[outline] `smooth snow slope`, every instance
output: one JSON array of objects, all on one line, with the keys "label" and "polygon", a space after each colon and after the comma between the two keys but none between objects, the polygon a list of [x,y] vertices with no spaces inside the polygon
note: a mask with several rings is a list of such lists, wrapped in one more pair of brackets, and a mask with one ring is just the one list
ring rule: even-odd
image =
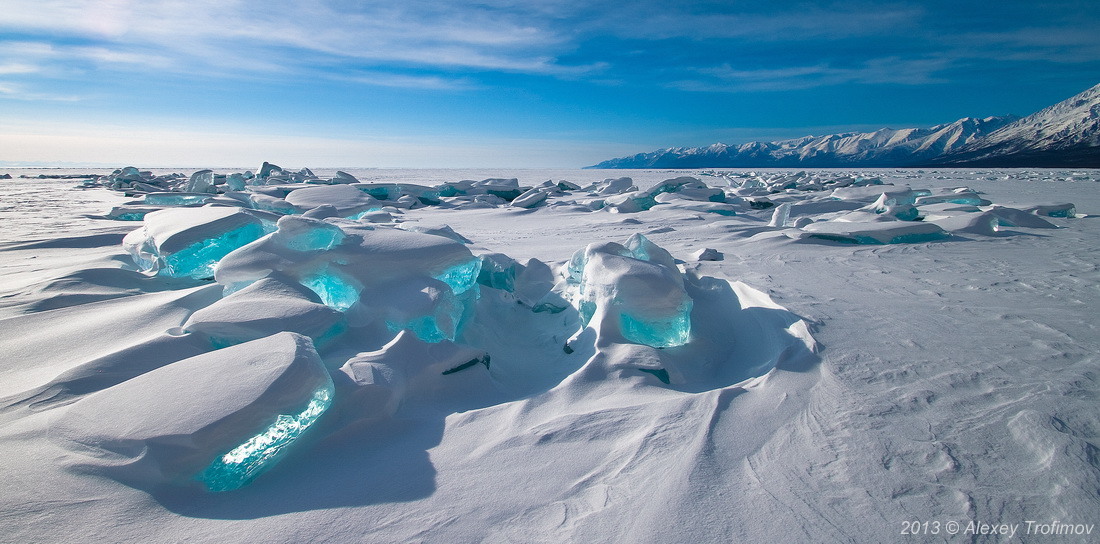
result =
[{"label": "smooth snow slope", "polygon": [[[221,298],[221,288],[207,281],[140,275],[121,242],[139,223],[85,218],[128,200],[105,190],[73,190],[71,181],[0,180],[0,196],[21,195],[19,207],[0,214],[0,398],[0,541],[262,541],[718,542],[899,541],[906,521],[971,523],[1100,523],[1099,337],[1095,315],[1100,305],[1100,198],[1095,171],[871,171],[889,186],[849,189],[862,200],[835,200],[823,191],[762,191],[774,203],[790,202],[788,220],[773,221],[773,211],[740,206],[732,217],[715,203],[675,198],[638,213],[595,212],[578,206],[419,208],[393,214],[406,227],[447,225],[471,241],[470,249],[560,265],[591,242],[621,242],[640,232],[680,261],[690,280],[696,335],[729,342],[731,374],[704,387],[667,387],[637,371],[611,374],[591,363],[593,344],[568,355],[560,348],[577,327],[569,314],[538,314],[487,288],[468,340],[489,347],[493,365],[452,374],[455,380],[411,384],[393,417],[321,428],[270,471],[238,491],[211,493],[192,487],[127,485],[96,467],[113,462],[71,448],[74,416],[91,412],[76,401],[112,382],[124,384],[160,365],[211,349],[176,329]],[[1042,217],[1059,228],[1004,227],[994,230],[957,224],[986,212],[954,212],[962,204],[927,204],[916,208],[952,234],[942,241],[880,245],[851,244],[807,236],[812,230],[789,228],[803,218],[853,224],[851,232],[882,232],[873,218],[907,214],[904,201],[863,212],[884,192],[906,187],[918,189],[969,187],[994,204],[1025,210],[1035,204],[1072,202],[1080,218]],[[591,171],[449,172],[351,171],[360,181],[422,183],[515,176],[528,187],[549,179],[587,185],[605,174]],[[796,177],[765,172],[701,178],[717,188],[750,180],[781,184],[838,178],[838,171]],[[819,355],[785,351],[788,326],[799,335],[811,329]],[[626,171],[641,188],[691,172]],[[1022,524],[1013,540],[1088,542],[1097,534],[1065,537],[1025,536]],[[920,541],[1008,541],[994,536],[940,534]],[[779,357],[778,368],[758,379],[745,363]],[[695,260],[705,247],[719,250],[722,260]],[[218,398],[222,389],[206,398],[196,390],[195,407]]]}]

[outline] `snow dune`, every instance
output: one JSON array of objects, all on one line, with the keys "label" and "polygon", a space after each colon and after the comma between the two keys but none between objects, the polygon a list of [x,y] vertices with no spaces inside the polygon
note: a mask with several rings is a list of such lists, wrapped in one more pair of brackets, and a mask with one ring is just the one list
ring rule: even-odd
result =
[{"label": "snow dune", "polygon": [[1095,172],[985,171],[631,171],[606,181],[598,171],[293,171],[265,163],[259,170],[181,174],[124,169],[75,182],[17,177],[0,182],[0,193],[19,196],[20,208],[1,211],[0,274],[0,454],[5,461],[0,514],[12,542],[72,540],[373,541],[896,541],[906,520],[1096,523],[1100,477],[1096,410],[1100,257],[1088,250],[1100,232]]}]

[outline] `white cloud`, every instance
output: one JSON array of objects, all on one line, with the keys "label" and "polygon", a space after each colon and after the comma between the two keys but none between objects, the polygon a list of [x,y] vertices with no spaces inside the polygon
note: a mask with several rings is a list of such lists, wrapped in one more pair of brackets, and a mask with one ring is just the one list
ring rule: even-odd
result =
[{"label": "white cloud", "polygon": [[868,60],[856,66],[838,67],[823,63],[818,65],[757,69],[736,69],[729,65],[696,69],[698,73],[709,77],[705,79],[691,79],[675,81],[668,85],[683,90],[713,92],[772,91],[807,89],[824,86],[848,84],[890,84],[919,85],[939,82],[935,74],[947,68],[950,60],[940,58],[924,59],[903,59],[896,56]]},{"label": "white cloud", "polygon": [[0,99],[8,99],[26,101],[67,102],[81,101],[85,98],[81,96],[38,92],[22,84],[10,82],[0,81]]},{"label": "white cloud", "polygon": [[565,41],[562,37],[518,17],[483,7],[456,7],[447,2],[365,2],[348,11],[318,3],[285,1],[263,2],[193,0],[189,2],[150,2],[58,0],[8,0],[0,27],[51,35],[74,35],[99,42],[117,56],[99,50],[99,60],[153,64],[170,58],[179,63],[251,70],[273,70],[302,67],[304,59],[334,63],[361,61],[381,63],[399,63],[446,68],[471,68],[540,73],[572,70],[554,63],[554,49]]}]

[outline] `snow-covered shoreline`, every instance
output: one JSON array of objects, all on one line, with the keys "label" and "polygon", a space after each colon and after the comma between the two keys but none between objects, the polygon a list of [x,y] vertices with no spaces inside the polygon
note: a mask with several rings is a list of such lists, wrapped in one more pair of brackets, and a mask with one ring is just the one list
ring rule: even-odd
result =
[{"label": "snow-covered shoreline", "polygon": [[[499,253],[521,262],[534,258],[560,271],[579,248],[642,234],[677,260],[692,296],[716,285],[689,278],[712,278],[736,296],[697,306],[700,323],[720,323],[725,310],[734,326],[707,334],[732,336],[734,356],[775,358],[776,334],[812,334],[817,356],[803,351],[762,378],[678,390],[643,372],[594,373],[592,333],[580,333],[571,356],[560,349],[578,324],[536,313],[486,285],[481,300],[509,301],[508,309],[479,314],[463,338],[489,348],[493,364],[453,373],[456,382],[411,385],[400,408],[388,419],[323,428],[252,485],[222,495],[185,487],[118,483],[63,441],[72,434],[72,403],[99,390],[93,381],[57,381],[60,374],[90,363],[155,361],[161,336],[222,297],[208,281],[141,275],[122,247],[122,237],[142,224],[73,216],[104,212],[128,199],[101,189],[73,190],[71,181],[0,180],[0,192],[22,195],[19,209],[4,210],[0,265],[0,345],[8,356],[0,371],[5,406],[0,416],[0,456],[5,462],[0,511],[10,542],[101,538],[114,541],[244,540],[513,541],[897,541],[906,522],[1096,523],[1100,478],[1097,452],[1100,336],[1094,314],[1100,306],[1100,257],[1093,249],[1100,230],[1096,171],[956,170],[875,170],[861,176],[881,178],[883,190],[968,188],[991,204],[1023,209],[1045,203],[1073,203],[1079,218],[1042,217],[1057,229],[1011,226],[982,231],[943,221],[950,235],[939,241],[866,246],[804,236],[790,230],[798,217],[833,220],[874,203],[874,194],[846,207],[822,191],[784,190],[759,194],[774,204],[790,203],[788,220],[775,225],[773,210],[737,204],[734,215],[714,213],[699,200],[669,197],[646,211],[618,214],[571,206],[415,207],[393,211],[391,217],[404,226],[449,225],[477,255]],[[602,171],[369,171],[350,171],[363,182],[436,184],[468,179],[516,177],[530,187],[548,179],[586,185],[608,176]],[[734,196],[726,179],[696,171],[617,172],[644,189],[687,173]],[[923,214],[971,217],[996,210],[957,212],[926,203]],[[589,199],[584,192],[568,191],[550,202]],[[720,251],[721,260],[697,260],[706,247]]]}]

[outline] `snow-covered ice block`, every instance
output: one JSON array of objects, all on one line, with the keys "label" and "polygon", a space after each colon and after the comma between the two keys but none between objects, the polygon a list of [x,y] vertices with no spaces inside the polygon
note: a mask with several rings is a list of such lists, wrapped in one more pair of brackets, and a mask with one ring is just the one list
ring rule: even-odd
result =
[{"label": "snow-covered ice block", "polygon": [[330,205],[336,208],[341,217],[347,217],[356,216],[369,210],[381,208],[382,204],[375,198],[351,185],[341,184],[337,185],[323,185],[311,186],[291,191],[284,200],[299,210],[304,211],[323,205]]},{"label": "snow-covered ice block", "polygon": [[451,239],[463,244],[471,244],[472,241],[453,230],[449,225],[431,226],[423,226],[406,224],[399,227],[402,229],[420,233],[441,236]]},{"label": "snow-covered ice block", "polygon": [[850,221],[818,221],[805,226],[801,231],[788,231],[789,235],[799,238],[812,238],[856,244],[883,244],[916,243],[942,240],[948,238],[949,234],[936,224],[932,223],[913,221],[854,222]]},{"label": "snow-covered ice block", "polygon": [[883,186],[879,185],[863,186],[841,187],[834,189],[831,193],[830,197],[840,200],[848,200],[872,202],[878,199],[883,193]]},{"label": "snow-covered ice block", "polygon": [[184,191],[190,193],[217,193],[214,181],[214,173],[210,170],[200,170],[193,173],[184,188]]},{"label": "snow-covered ice block", "polygon": [[998,217],[1001,225],[1011,227],[1038,228],[1057,228],[1057,226],[1037,215],[1026,211],[1014,208],[999,206],[992,206],[989,210]]},{"label": "snow-covered ice block", "polygon": [[142,198],[144,204],[152,206],[196,206],[204,203],[214,196],[206,193],[156,192],[145,194]]},{"label": "snow-covered ice block", "polygon": [[580,313],[583,325],[593,325],[601,337],[658,347],[678,346],[689,342],[691,326],[690,317],[692,301],[684,289],[682,276],[668,253],[640,235],[633,235],[625,246],[615,243],[593,244],[575,253],[568,264],[568,293]]},{"label": "snow-covered ice block", "polygon": [[142,221],[147,214],[162,209],[158,207],[154,207],[127,205],[113,207],[106,215],[107,218],[122,221]]},{"label": "snow-covered ice block", "polygon": [[269,277],[260,280],[247,287],[229,295],[214,303],[193,313],[183,325],[184,332],[204,334],[217,347],[237,344],[265,337],[284,331],[295,332],[309,337],[317,344],[323,344],[343,331],[343,314],[323,304],[315,293],[296,283]]},{"label": "snow-covered ice block", "polygon": [[603,208],[615,213],[635,213],[648,210],[658,204],[651,194],[647,191],[635,191],[630,193],[617,194],[604,199],[604,204]]},{"label": "snow-covered ice block", "polygon": [[548,194],[547,192],[538,188],[533,188],[518,196],[511,202],[511,206],[522,208],[533,208],[543,203],[547,200]]},{"label": "snow-covered ice block", "polygon": [[495,196],[507,201],[512,201],[523,193],[526,189],[521,189],[517,178],[491,178],[471,183],[467,192],[469,194],[485,194]]},{"label": "snow-covered ice block", "polygon": [[610,178],[606,179],[602,182],[597,183],[593,188],[598,195],[607,196],[621,194],[638,190],[631,177],[621,177],[619,178]]},{"label": "snow-covered ice block", "polygon": [[1001,224],[1000,219],[996,213],[991,211],[968,213],[946,217],[940,217],[928,222],[933,223],[950,232],[961,232],[993,236],[997,234]]},{"label": "snow-covered ice block", "polygon": [[314,291],[327,306],[349,313],[350,320],[363,324],[380,320],[393,330],[409,328],[426,340],[454,339],[478,295],[477,280],[481,263],[464,245],[449,238],[384,227],[372,227],[346,220],[321,221],[297,216],[285,216],[279,220],[276,232],[227,256],[218,265],[215,279],[233,291],[275,272]]},{"label": "snow-covered ice block", "polygon": [[266,161],[264,161],[254,177],[262,179],[283,174],[284,172],[282,168]]},{"label": "snow-covered ice block", "polygon": [[978,206],[987,206],[991,204],[991,201],[982,198],[976,193],[969,191],[963,192],[950,192],[918,197],[913,204],[920,206],[942,203],[963,204]]},{"label": "snow-covered ice block", "polygon": [[1024,209],[1027,212],[1042,216],[1061,218],[1072,218],[1076,217],[1076,213],[1075,206],[1071,203],[1059,203],[1055,204],[1044,204],[1032,206]]},{"label": "snow-covered ice block", "polygon": [[196,480],[212,491],[229,491],[247,484],[277,463],[330,406],[334,389],[332,381],[308,337],[286,332],[189,358],[152,371],[88,396],[72,405],[54,425],[50,435],[74,451],[87,456],[80,461],[130,485],[149,486],[168,483],[182,485]]},{"label": "snow-covered ice block", "polygon": [[167,209],[145,214],[143,227],[128,234],[123,241],[123,245],[141,270],[176,277],[208,278],[213,276],[214,267],[220,259],[232,251],[265,235],[270,229],[262,220],[242,209],[229,207],[204,207]]},{"label": "snow-covered ice block", "polygon": [[341,415],[347,420],[375,419],[392,415],[408,395],[417,394],[437,396],[457,372],[465,374],[475,367],[481,367],[482,377],[488,379],[485,370],[490,366],[490,356],[483,350],[447,341],[434,343],[424,342],[409,331],[402,331],[378,351],[360,353],[347,361],[339,369],[354,386],[341,401]]},{"label": "snow-covered ice block", "polygon": [[354,186],[361,191],[379,200],[397,200],[408,197],[414,201],[429,205],[439,204],[440,194],[437,189],[415,184],[397,183],[359,183]]},{"label": "snow-covered ice block", "polygon": [[771,227],[777,227],[781,228],[785,227],[788,222],[790,214],[791,206],[791,202],[784,202],[774,209],[769,225]]},{"label": "snow-covered ice block", "polygon": [[302,212],[302,210],[280,197],[262,193],[254,192],[250,197],[250,207],[260,210],[271,212],[283,215],[290,214],[297,214]]},{"label": "snow-covered ice block", "polygon": [[890,195],[892,193],[883,193],[875,202],[861,209],[862,211],[869,212],[895,218],[902,221],[916,221],[920,216],[920,211],[911,203],[907,203],[908,197],[900,199]]}]

